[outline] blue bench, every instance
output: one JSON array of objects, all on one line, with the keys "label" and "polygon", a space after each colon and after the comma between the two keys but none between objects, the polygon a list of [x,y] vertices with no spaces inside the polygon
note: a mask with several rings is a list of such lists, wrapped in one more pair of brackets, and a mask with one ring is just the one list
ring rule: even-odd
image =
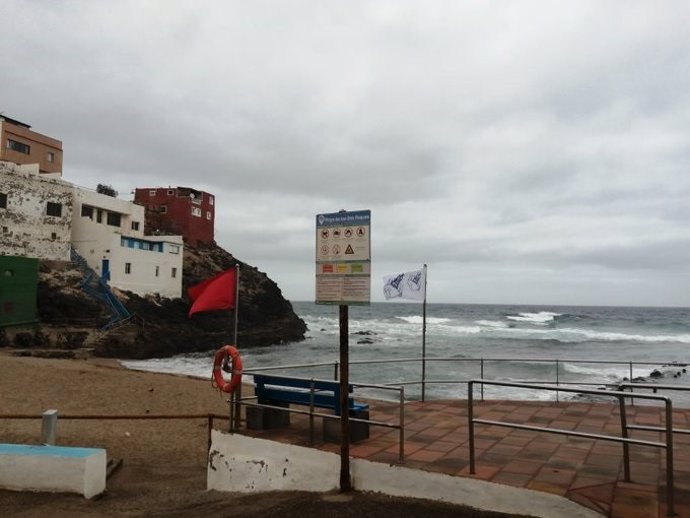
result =
[{"label": "blue bench", "polygon": [[[316,380],[275,375],[253,374],[255,386],[255,393],[259,407],[265,405],[289,409],[291,404],[309,406],[313,403],[313,407],[332,410],[337,417],[341,414],[340,393],[340,381]],[[251,429],[259,429],[274,428],[289,425],[289,412],[273,408],[267,408],[247,407],[247,427]],[[348,384],[348,414],[354,418],[369,419],[369,405],[356,402],[353,396],[353,384]],[[324,435],[327,440],[335,439],[334,434],[339,436],[339,421],[335,419],[324,418]],[[351,427],[351,440],[359,440],[363,438],[368,438],[368,423],[352,422]]]}]

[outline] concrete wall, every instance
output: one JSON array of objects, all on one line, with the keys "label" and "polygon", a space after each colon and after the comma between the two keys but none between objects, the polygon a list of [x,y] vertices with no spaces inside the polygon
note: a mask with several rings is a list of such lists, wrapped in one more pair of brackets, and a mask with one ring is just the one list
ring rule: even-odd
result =
[{"label": "concrete wall", "polygon": [[91,498],[104,492],[106,487],[106,450],[102,449],[40,445],[0,444],[0,488],[22,491],[72,492]]},{"label": "concrete wall", "polygon": [[[0,193],[7,194],[7,208],[0,208],[0,255],[9,255],[54,260],[70,260],[70,241],[73,206],[72,185],[58,178],[37,174],[34,167],[17,165],[6,162],[0,162]],[[48,202],[59,204],[61,208],[61,216],[47,215]]]},{"label": "concrete wall", "polygon": [[[213,430],[207,470],[207,489],[212,490],[249,493],[276,490],[293,490],[323,492],[339,489],[340,457],[334,453],[235,434],[229,434]],[[351,459],[352,486],[357,490],[378,492],[394,496],[428,499],[469,506],[485,510],[547,518],[601,518],[600,514],[556,495],[468,478],[428,472],[358,459]]]}]

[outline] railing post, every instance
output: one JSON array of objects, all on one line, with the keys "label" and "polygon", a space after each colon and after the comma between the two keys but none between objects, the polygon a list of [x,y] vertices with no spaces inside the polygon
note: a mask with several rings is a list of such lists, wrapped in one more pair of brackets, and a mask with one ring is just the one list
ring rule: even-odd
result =
[{"label": "railing post", "polygon": [[336,361],[334,363],[334,380],[337,381],[338,381],[339,375],[339,363],[340,362]]},{"label": "railing post", "polygon": [[400,421],[399,456],[399,460],[401,464],[404,463],[404,439],[405,435],[404,433],[405,429],[404,408],[404,386],[400,386]]},{"label": "railing post", "polygon": [[234,415],[235,421],[233,427],[234,431],[238,431],[240,427],[241,419],[241,405],[242,385],[241,380],[236,389],[235,394],[235,404]]},{"label": "railing post", "polygon": [[[310,394],[309,415],[310,431],[309,440],[311,446],[314,442],[314,405],[315,391],[314,393],[315,387],[314,378],[311,378],[310,383]],[[343,411],[343,409],[340,410]]]},{"label": "railing post", "polygon": [[468,424],[469,446],[470,474],[475,474],[475,460],[474,437],[473,405],[473,382],[469,380],[468,385],[468,398],[467,402],[468,406]]},{"label": "railing post", "polygon": [[[559,386],[559,359],[556,359],[556,386]],[[559,392],[560,391],[556,390],[556,401],[559,402]]]},{"label": "railing post", "polygon": [[[628,430],[624,396],[618,396],[620,413],[620,420],[622,437],[627,439],[629,437]],[[629,444],[623,441],[624,478],[626,482],[631,482],[630,473]]]},{"label": "railing post", "polygon": [[[633,365],[631,360],[629,363],[629,378],[631,385],[633,382]],[[631,406],[634,406],[634,398],[631,398]],[[632,386],[630,387],[631,393],[635,391],[634,390]]]},{"label": "railing post", "polygon": [[665,428],[666,440],[666,474],[667,496],[667,516],[671,517],[675,515],[674,508],[674,477],[673,454],[673,439],[672,416],[672,403],[670,398],[667,398],[665,402],[666,418]]},{"label": "railing post", "polygon": [[208,415],[208,420],[207,441],[207,453],[209,453],[211,449],[212,443],[212,432],[214,421],[214,416],[211,412]]},{"label": "railing post", "polygon": [[[483,356],[480,360],[480,378],[484,380],[484,361]],[[480,390],[481,392],[481,400],[484,401],[484,384],[481,384]]]}]

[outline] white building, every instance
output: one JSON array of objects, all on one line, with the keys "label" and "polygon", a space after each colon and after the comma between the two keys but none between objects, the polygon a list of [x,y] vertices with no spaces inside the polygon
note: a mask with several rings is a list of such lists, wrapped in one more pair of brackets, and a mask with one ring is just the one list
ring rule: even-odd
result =
[{"label": "white building", "polygon": [[60,174],[39,174],[38,164],[30,165],[18,165],[0,160],[0,255],[17,256],[51,260],[70,261],[70,242],[73,205],[73,189],[71,184],[60,179]]},{"label": "white building", "polygon": [[141,295],[157,293],[164,297],[181,297],[183,258],[183,236],[144,236],[144,207],[130,202],[81,188],[74,187],[74,216],[72,226],[72,245],[76,250],[98,274],[112,286]]}]

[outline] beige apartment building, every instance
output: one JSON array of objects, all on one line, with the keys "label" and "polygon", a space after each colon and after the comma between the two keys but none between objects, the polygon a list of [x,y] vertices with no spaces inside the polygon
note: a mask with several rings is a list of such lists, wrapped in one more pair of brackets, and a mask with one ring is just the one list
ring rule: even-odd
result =
[{"label": "beige apartment building", "polygon": [[63,156],[62,142],[58,140],[41,134],[31,130],[31,126],[0,114],[0,161],[6,161],[21,165],[38,164],[39,173],[44,174],[56,173],[62,175]]}]

